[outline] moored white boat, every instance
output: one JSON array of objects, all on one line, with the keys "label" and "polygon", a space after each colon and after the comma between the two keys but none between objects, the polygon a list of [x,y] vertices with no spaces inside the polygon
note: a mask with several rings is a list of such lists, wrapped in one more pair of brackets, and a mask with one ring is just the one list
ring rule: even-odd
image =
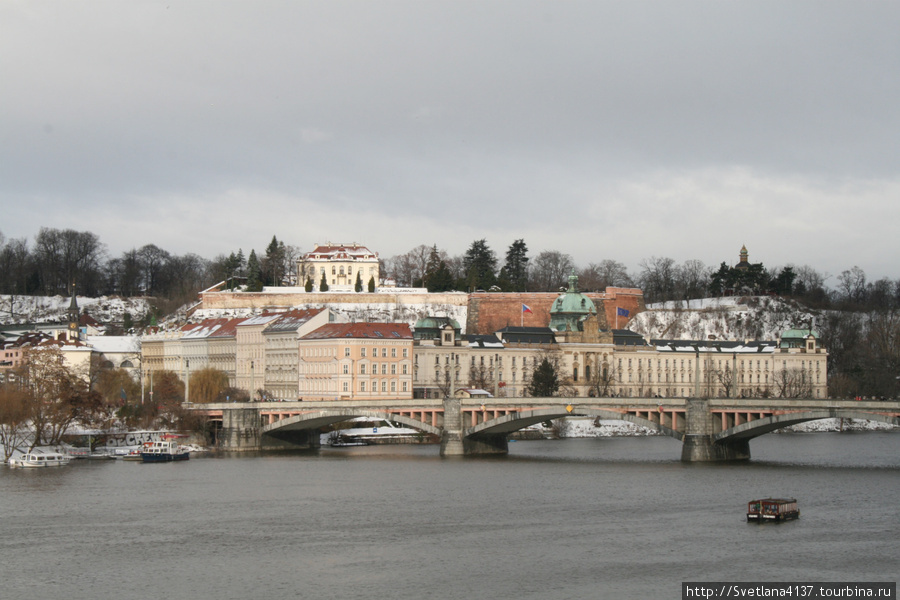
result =
[{"label": "moored white boat", "polygon": [[9,459],[9,466],[19,468],[41,468],[63,466],[69,464],[71,457],[65,454],[54,452],[42,451],[37,449]]}]

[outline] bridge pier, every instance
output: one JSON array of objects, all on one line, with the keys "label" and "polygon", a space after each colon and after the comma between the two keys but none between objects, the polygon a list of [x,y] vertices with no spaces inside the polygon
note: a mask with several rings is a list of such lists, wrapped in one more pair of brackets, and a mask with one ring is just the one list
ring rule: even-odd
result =
[{"label": "bridge pier", "polygon": [[713,430],[712,415],[708,399],[687,398],[686,405],[685,433],[682,450],[682,462],[707,462],[741,460],[746,460],[750,459],[749,440],[736,441],[728,444],[716,443],[713,439]]},{"label": "bridge pier", "polygon": [[223,425],[219,439],[223,450],[234,451],[247,451],[260,450],[260,420],[258,410],[254,407],[227,410],[223,411]]},{"label": "bridge pier", "polygon": [[750,459],[749,441],[745,440],[728,444],[718,443],[713,442],[711,436],[695,435],[685,435],[682,450],[682,462],[706,462],[744,460]]},{"label": "bridge pier", "polygon": [[508,442],[505,434],[492,435],[475,438],[464,437],[461,404],[458,399],[445,398],[443,402],[444,414],[443,433],[442,431],[440,456],[456,456],[494,454],[508,454]]}]

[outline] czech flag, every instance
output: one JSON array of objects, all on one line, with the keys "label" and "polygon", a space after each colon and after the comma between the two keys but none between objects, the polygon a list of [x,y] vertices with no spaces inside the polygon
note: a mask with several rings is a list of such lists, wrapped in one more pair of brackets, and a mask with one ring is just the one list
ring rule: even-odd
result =
[{"label": "czech flag", "polygon": [[522,304],[522,312],[523,314],[528,313],[533,314],[531,308],[524,304]]}]

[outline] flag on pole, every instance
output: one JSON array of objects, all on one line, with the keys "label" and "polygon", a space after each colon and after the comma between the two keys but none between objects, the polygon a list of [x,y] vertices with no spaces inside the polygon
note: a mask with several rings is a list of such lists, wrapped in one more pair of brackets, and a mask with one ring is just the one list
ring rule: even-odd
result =
[{"label": "flag on pole", "polygon": [[629,311],[625,309],[618,307],[616,307],[616,329],[618,329],[618,320],[619,316],[623,316],[626,317],[629,315]]},{"label": "flag on pole", "polygon": [[521,312],[520,317],[520,326],[524,326],[524,314],[529,313],[529,314],[533,314],[531,310],[527,305],[523,303]]}]

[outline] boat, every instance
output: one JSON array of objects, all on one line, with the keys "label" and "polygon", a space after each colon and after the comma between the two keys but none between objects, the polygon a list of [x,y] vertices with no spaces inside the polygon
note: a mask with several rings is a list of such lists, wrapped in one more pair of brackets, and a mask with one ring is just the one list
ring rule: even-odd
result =
[{"label": "boat", "polygon": [[369,446],[368,442],[361,440],[356,439],[352,437],[338,436],[330,439],[328,444],[332,447],[341,447],[364,446]]},{"label": "boat", "polygon": [[35,450],[23,454],[18,457],[9,459],[9,464],[11,467],[28,468],[40,468],[62,466],[69,464],[71,457],[66,454],[55,452],[47,452],[39,450]]},{"label": "boat", "polygon": [[361,417],[352,419],[346,422],[352,427],[335,430],[329,434],[328,443],[333,446],[332,441],[337,438],[360,445],[395,444],[421,442],[424,436],[423,432],[412,428],[404,427],[388,420]]},{"label": "boat", "polygon": [[162,462],[181,461],[188,460],[190,456],[189,450],[182,448],[175,440],[162,440],[145,443],[140,452],[141,456],[142,462],[146,463],[153,462]]},{"label": "boat", "polygon": [[138,449],[133,449],[128,452],[124,454],[120,455],[121,459],[125,461],[143,461],[142,452],[140,448],[136,448]]},{"label": "boat", "polygon": [[747,521],[760,523],[765,522],[780,522],[799,518],[800,514],[796,499],[792,498],[764,498],[766,499],[751,500],[748,504]]}]

